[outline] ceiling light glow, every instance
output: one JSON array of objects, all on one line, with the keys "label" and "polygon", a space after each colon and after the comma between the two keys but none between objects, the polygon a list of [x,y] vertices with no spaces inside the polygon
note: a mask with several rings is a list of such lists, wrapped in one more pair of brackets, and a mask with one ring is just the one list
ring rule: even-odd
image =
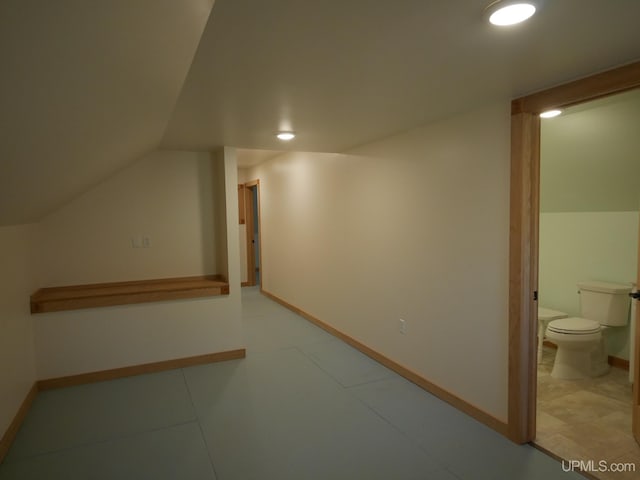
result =
[{"label": "ceiling light glow", "polygon": [[295,134],[292,132],[281,132],[276,135],[278,139],[285,141],[289,141],[295,138]]},{"label": "ceiling light glow", "polygon": [[489,22],[494,25],[499,26],[507,26],[516,24],[524,21],[533,16],[536,11],[536,7],[533,3],[520,1],[519,2],[498,0],[486,8],[489,15]]},{"label": "ceiling light glow", "polygon": [[559,116],[562,112],[561,110],[555,109],[554,110],[550,110],[540,113],[540,117],[545,119],[552,118]]}]

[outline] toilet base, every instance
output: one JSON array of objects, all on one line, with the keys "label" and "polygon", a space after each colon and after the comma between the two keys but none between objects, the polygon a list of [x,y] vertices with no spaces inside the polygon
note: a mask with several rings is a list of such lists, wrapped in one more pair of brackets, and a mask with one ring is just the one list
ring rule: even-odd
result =
[{"label": "toilet base", "polygon": [[574,343],[567,346],[559,344],[551,373],[551,377],[558,379],[571,380],[584,379],[597,377],[606,374],[609,370],[609,366],[607,362],[603,360],[604,354],[600,341],[593,343],[591,346],[581,345],[578,349]]}]

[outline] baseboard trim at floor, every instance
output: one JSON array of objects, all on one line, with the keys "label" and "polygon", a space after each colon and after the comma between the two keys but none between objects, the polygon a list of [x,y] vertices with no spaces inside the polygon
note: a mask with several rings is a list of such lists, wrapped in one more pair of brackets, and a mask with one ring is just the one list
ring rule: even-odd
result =
[{"label": "baseboard trim at floor", "polygon": [[[628,371],[630,367],[629,360],[623,359],[614,356],[608,355],[608,365]],[[543,345],[557,350],[557,345],[547,340],[544,340]]]},{"label": "baseboard trim at floor", "polygon": [[245,348],[227,351],[219,352],[131,366],[113,369],[48,379],[36,381],[26,396],[14,418],[0,441],[0,462],[1,464],[15,438],[29,410],[39,391],[47,390],[98,382],[138,375],[219,362],[245,358],[246,354]]},{"label": "baseboard trim at floor", "polygon": [[506,423],[496,418],[426,379],[410,369],[394,361],[359,341],[312,315],[265,290],[261,289],[262,294],[297,314],[353,347],[420,387],[503,435],[507,436],[508,427]]},{"label": "baseboard trim at floor", "polygon": [[72,386],[116,379],[126,377],[175,369],[236,359],[246,358],[246,349],[233,350],[168,360],[119,368],[68,376],[40,380],[36,383],[39,391]]},{"label": "baseboard trim at floor", "polygon": [[28,392],[8,428],[0,440],[0,463],[2,463],[22,424],[30,408],[38,393],[38,387],[36,381]]}]

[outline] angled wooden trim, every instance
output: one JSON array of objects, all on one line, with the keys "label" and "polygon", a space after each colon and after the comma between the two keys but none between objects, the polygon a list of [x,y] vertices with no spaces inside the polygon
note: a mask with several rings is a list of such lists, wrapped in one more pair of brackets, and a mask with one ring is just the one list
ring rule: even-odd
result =
[{"label": "angled wooden trim", "polygon": [[22,424],[31,406],[37,395],[38,390],[37,383],[34,383],[28,392],[10,424],[9,425],[6,431],[0,440],[0,464],[2,463]]},{"label": "angled wooden trim", "polygon": [[269,292],[261,290],[264,295],[294,312],[360,351],[423,389],[433,394],[448,403],[503,435],[507,436],[507,425],[503,422],[484,411],[431,382],[417,373],[387,357],[368,346],[312,315]]},{"label": "angled wooden trim", "polygon": [[539,165],[540,124],[538,114],[548,108],[572,105],[640,87],[640,61],[518,99],[512,101],[511,157],[509,308],[509,374],[508,383],[509,413],[508,422],[509,438],[518,443],[530,442],[535,436],[536,363],[535,358],[537,336],[536,307],[532,294],[537,290],[538,254]]},{"label": "angled wooden trim", "polygon": [[111,380],[132,376],[188,367],[192,366],[245,358],[246,354],[246,349],[238,349],[234,350],[213,353],[149,363],[119,368],[74,375],[40,380],[36,383],[39,391]]}]

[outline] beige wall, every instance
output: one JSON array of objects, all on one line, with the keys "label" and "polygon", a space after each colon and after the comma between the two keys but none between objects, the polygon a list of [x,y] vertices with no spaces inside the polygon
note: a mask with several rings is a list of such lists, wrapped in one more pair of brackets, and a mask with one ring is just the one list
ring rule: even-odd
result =
[{"label": "beige wall", "polygon": [[29,296],[35,287],[32,259],[32,244],[35,228],[32,224],[26,226],[0,227],[0,252],[2,252],[2,271],[0,277],[0,437],[3,435],[36,379],[32,318],[29,311]]},{"label": "beige wall", "polygon": [[[236,161],[234,149],[226,148],[217,154],[186,152],[157,152],[141,160],[46,219],[40,229],[39,244],[46,244],[42,257],[45,267],[42,276],[55,284],[193,275],[228,269],[230,296],[52,313],[34,316],[34,324],[38,379],[55,377],[240,348],[242,341],[239,325],[240,307]],[[132,249],[129,240],[132,231],[150,234],[152,245],[150,249]],[[214,271],[213,233],[217,228],[216,244],[228,245],[227,254]]]},{"label": "beige wall", "polygon": [[[260,179],[263,253],[263,287],[267,290],[413,370],[443,388],[503,421],[507,417],[509,141],[509,106],[506,102],[486,107],[358,148],[348,155],[300,153],[285,154],[252,169],[249,176]],[[407,320],[407,334],[399,334],[399,318]]]},{"label": "beige wall", "polygon": [[[214,208],[221,203],[214,198],[219,191],[220,173],[214,171],[209,152],[156,151],[140,159],[44,219],[39,226],[41,239],[38,243],[41,269],[40,286],[50,286],[197,275],[211,273],[220,273],[216,251],[224,248],[214,233],[222,213]],[[150,238],[150,248],[132,248],[132,238]]]}]

